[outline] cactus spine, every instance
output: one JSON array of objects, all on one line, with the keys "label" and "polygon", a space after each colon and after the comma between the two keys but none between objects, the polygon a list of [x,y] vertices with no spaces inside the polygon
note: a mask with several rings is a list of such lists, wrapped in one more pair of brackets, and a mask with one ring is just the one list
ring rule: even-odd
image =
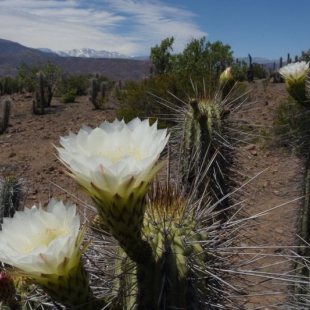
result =
[{"label": "cactus spine", "polygon": [[3,112],[1,117],[0,115],[0,134],[3,134],[7,130],[9,123],[10,114],[11,102],[9,99],[4,99],[2,102],[2,108]]}]

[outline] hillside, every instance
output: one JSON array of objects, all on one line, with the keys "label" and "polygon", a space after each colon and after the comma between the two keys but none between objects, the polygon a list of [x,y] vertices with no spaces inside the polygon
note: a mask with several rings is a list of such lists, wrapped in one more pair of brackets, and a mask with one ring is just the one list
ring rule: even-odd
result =
[{"label": "hillside", "polygon": [[120,80],[139,80],[149,75],[149,62],[147,61],[124,59],[96,58],[59,57],[58,55],[50,53],[46,53],[39,50],[26,47],[17,43],[6,40],[0,39],[0,76],[5,76],[9,75],[14,76],[17,74],[17,66],[23,61],[31,67],[39,62],[44,63],[50,60],[53,64],[61,66],[71,74],[75,75],[82,74],[98,74],[106,76],[111,79]]}]

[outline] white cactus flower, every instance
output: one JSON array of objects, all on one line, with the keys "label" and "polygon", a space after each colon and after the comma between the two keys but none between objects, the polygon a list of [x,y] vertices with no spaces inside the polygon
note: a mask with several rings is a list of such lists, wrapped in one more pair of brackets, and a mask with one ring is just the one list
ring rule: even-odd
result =
[{"label": "white cactus flower", "polygon": [[303,61],[300,62],[292,63],[285,66],[279,69],[279,72],[285,80],[297,81],[297,80],[301,79],[305,79],[308,73],[309,69],[309,62]]},{"label": "white cactus flower", "polygon": [[60,143],[64,148],[57,148],[61,160],[71,172],[71,176],[85,189],[90,193],[96,193],[100,190],[110,197],[116,194],[125,197],[129,195],[133,189],[140,186],[141,182],[148,183],[158,169],[154,167],[159,155],[164,148],[168,140],[165,130],[158,130],[156,123],[150,126],[148,120],[141,121],[138,117],[127,124],[123,121],[115,120],[112,124],[106,121],[97,128],[93,129],[85,126],[81,129],[77,135],[70,133],[69,136],[60,138]]},{"label": "white cactus flower", "polygon": [[289,94],[298,102],[303,105],[307,107],[309,103],[307,90],[306,87],[306,81],[309,70],[309,62],[302,61],[300,62],[292,63],[287,65],[280,69],[279,68],[279,73],[281,74],[285,81],[286,88]]},{"label": "white cactus flower", "polygon": [[48,205],[46,211],[33,205],[32,209],[26,208],[22,211],[17,211],[12,218],[4,218],[0,235],[0,261],[17,268],[20,274],[41,281],[43,275],[48,275],[61,276],[66,275],[67,271],[76,266],[79,262],[81,255],[81,251],[80,247],[83,240],[83,231],[79,233],[80,223],[80,219],[76,212],[76,205],[66,206],[62,202],[52,199]]}]

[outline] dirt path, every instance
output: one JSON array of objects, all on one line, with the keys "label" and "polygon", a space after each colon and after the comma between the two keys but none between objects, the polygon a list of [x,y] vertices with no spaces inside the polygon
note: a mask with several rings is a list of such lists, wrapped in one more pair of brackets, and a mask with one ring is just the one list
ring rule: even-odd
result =
[{"label": "dirt path", "polygon": [[[257,139],[243,149],[238,159],[244,167],[244,174],[248,176],[243,181],[255,177],[242,193],[241,199],[245,199],[245,208],[250,217],[280,205],[284,205],[271,211],[266,215],[259,218],[252,222],[250,227],[246,232],[240,246],[249,248],[245,250],[244,255],[248,259],[253,259],[253,263],[243,269],[247,271],[250,267],[253,271],[280,274],[288,273],[293,267],[283,256],[288,255],[291,251],[288,246],[296,245],[297,234],[300,221],[300,213],[301,199],[295,200],[297,197],[301,197],[303,192],[304,164],[295,154],[287,149],[276,147],[270,140],[272,136],[272,127],[274,123],[276,107],[287,95],[283,84],[270,84],[265,89],[259,80],[250,86],[252,88],[251,99],[255,104],[242,117],[255,126],[257,132],[263,136]],[[245,308],[250,309],[287,309],[286,303],[287,283],[279,281],[266,281],[263,277],[248,276],[247,294],[254,295],[246,299]],[[259,246],[263,247],[259,250],[251,248]]]}]

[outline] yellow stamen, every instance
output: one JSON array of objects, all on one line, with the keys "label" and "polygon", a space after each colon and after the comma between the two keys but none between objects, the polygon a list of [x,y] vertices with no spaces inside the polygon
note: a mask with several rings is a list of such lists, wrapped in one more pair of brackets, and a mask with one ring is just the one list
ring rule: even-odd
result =
[{"label": "yellow stamen", "polygon": [[47,247],[51,241],[58,237],[62,237],[66,235],[68,231],[69,230],[64,228],[56,229],[46,228],[45,231],[41,231],[36,234],[32,237],[31,241],[26,242],[22,247],[22,249],[21,249],[23,253],[29,253],[33,251],[34,249],[40,245],[46,246]]},{"label": "yellow stamen", "polygon": [[111,151],[112,150],[100,151],[99,150],[98,155],[103,156],[105,156],[109,158],[113,164],[116,162],[120,159],[127,156],[132,156],[134,157],[136,161],[140,161],[144,157],[141,153],[139,149],[131,147],[121,148],[123,147],[118,147],[118,148]]}]

